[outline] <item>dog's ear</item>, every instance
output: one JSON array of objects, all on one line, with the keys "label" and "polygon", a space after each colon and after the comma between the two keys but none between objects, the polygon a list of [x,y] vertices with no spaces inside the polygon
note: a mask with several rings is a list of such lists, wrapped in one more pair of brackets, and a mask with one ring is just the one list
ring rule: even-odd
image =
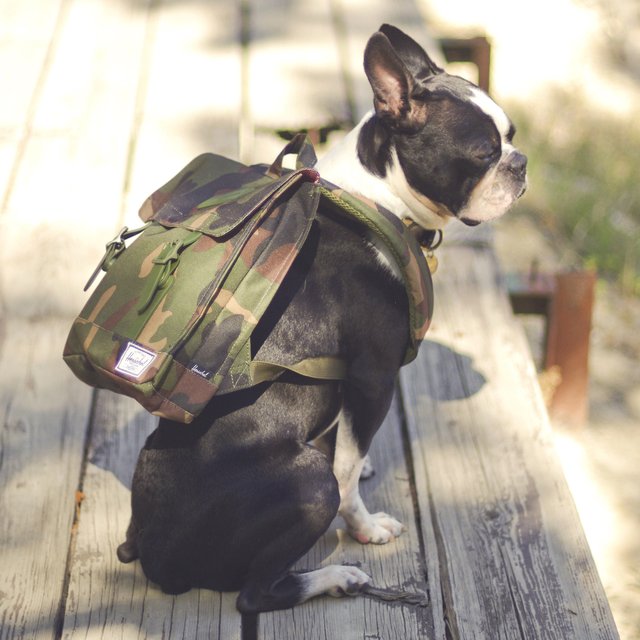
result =
[{"label": "dog's ear", "polygon": [[397,54],[413,76],[419,79],[425,79],[430,76],[439,74],[444,72],[429,56],[423,48],[413,39],[395,26],[387,24],[382,24],[379,30],[387,37]]},{"label": "dog's ear", "polygon": [[425,124],[427,116],[427,108],[424,100],[416,100],[412,97],[416,83],[415,78],[396,52],[387,36],[381,32],[376,32],[369,40],[365,49],[364,60],[364,68],[374,94],[374,106],[377,115],[395,129],[406,131],[417,131]]}]

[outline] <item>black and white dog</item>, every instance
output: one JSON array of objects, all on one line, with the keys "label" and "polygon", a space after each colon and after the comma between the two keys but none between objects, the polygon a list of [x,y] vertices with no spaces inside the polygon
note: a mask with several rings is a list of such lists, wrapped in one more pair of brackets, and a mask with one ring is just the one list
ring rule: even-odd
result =
[{"label": "black and white dog", "polygon": [[[139,558],[146,575],[168,593],[179,593],[194,587],[240,591],[236,606],[247,613],[290,607],[319,594],[340,595],[357,593],[371,578],[354,566],[330,566],[306,573],[293,573],[290,567],[316,543],[339,512],[352,536],[361,543],[385,544],[402,533],[402,524],[388,514],[369,512],[360,497],[358,483],[367,450],[388,409],[409,338],[407,298],[401,284],[371,245],[340,220],[320,215],[308,241],[252,339],[257,358],[275,362],[282,352],[303,358],[325,355],[341,356],[349,363],[346,382],[318,382],[291,374],[248,390],[214,398],[190,427],[162,419],[139,455],[132,488],[132,518],[125,541],[117,551],[122,562]],[[409,217],[425,229],[441,228],[452,216],[470,225],[502,215],[526,188],[526,157],[512,146],[514,127],[501,109],[477,87],[438,68],[419,45],[396,28],[385,25],[369,39],[363,60],[374,95],[374,109],[317,167],[324,178],[383,205],[402,218]],[[308,444],[322,439],[321,448]]]}]

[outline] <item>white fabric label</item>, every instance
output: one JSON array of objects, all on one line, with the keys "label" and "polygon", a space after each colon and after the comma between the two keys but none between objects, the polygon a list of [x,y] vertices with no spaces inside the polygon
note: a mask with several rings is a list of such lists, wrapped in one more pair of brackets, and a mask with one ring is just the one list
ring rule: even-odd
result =
[{"label": "white fabric label", "polygon": [[115,367],[115,371],[130,376],[139,377],[145,372],[155,359],[157,354],[130,341],[125,350],[120,357]]}]

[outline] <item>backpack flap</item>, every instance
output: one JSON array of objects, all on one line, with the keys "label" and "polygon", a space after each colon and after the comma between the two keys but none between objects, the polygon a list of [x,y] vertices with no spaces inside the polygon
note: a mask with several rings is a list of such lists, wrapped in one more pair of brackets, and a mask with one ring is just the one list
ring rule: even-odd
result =
[{"label": "backpack flap", "polygon": [[306,238],[316,212],[319,195],[316,171],[301,169],[275,179],[258,167],[247,167],[210,153],[196,158],[169,183],[154,193],[143,205],[140,217],[153,223],[126,250],[121,251],[72,326],[63,357],[79,378],[94,386],[112,389],[135,398],[150,412],[185,422],[191,421],[215,393],[234,361],[238,371],[249,368],[241,362],[253,328],[267,307]]},{"label": "backpack flap", "polygon": [[301,167],[296,171],[276,176],[266,173],[263,164],[246,167],[237,163],[241,170],[217,176],[219,168],[230,161],[214,154],[203,154],[195,159],[172,180],[153,194],[141,207],[139,214],[144,221],[152,220],[168,227],[181,227],[201,232],[219,240],[236,232],[254,215],[269,203],[273,203],[301,182],[317,182],[320,176],[314,169]]}]

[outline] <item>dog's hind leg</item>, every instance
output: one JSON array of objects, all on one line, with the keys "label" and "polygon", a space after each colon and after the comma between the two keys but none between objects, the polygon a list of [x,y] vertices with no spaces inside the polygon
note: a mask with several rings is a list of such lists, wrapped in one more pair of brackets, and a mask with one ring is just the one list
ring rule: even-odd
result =
[{"label": "dog's hind leg", "polygon": [[288,573],[280,580],[273,583],[267,588],[256,588],[255,584],[244,588],[237,599],[237,608],[244,613],[290,608],[316,596],[323,595],[328,595],[333,597],[354,596],[361,592],[370,582],[370,577],[357,567],[346,565],[331,565],[305,573]]},{"label": "dog's hind leg", "polygon": [[[325,593],[337,597],[343,595],[353,595],[369,582],[369,577],[357,568],[349,566],[332,566],[304,573],[290,571],[291,566],[310,549],[324,533],[337,513],[339,504],[338,488],[329,463],[325,456],[308,446],[304,455],[292,460],[287,466],[291,475],[290,482],[283,478],[285,484],[296,487],[295,500],[290,496],[280,504],[271,504],[261,513],[256,515],[261,521],[260,532],[271,531],[272,538],[261,546],[251,565],[248,576],[237,600],[237,608],[244,613],[250,613],[288,608],[315,596]],[[273,522],[268,522],[265,518],[273,518]]]}]

